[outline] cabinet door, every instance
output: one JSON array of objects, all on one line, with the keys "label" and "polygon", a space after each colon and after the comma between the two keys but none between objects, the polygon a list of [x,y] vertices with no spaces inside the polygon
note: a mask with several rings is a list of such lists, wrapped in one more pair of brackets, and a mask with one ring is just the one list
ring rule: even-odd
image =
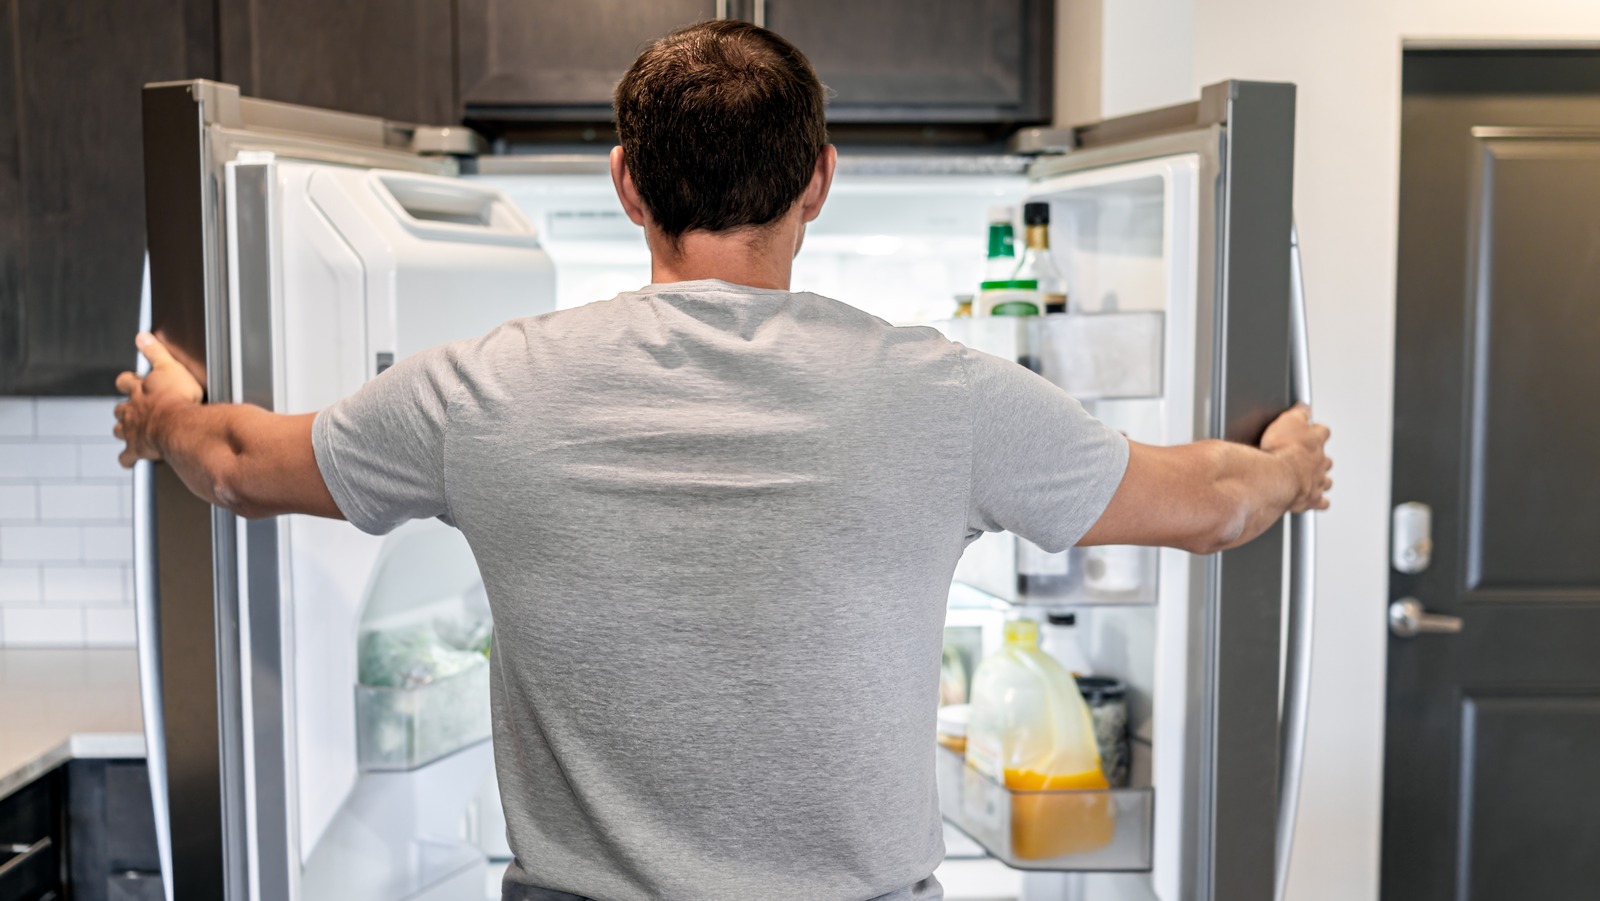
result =
[{"label": "cabinet door", "polygon": [[380,3],[344,3],[325,0],[222,0],[218,3],[221,80],[239,85],[243,95],[425,124],[454,124],[462,119],[455,101],[451,0],[384,0]]},{"label": "cabinet door", "polygon": [[0,1],[0,152],[0,394],[114,394],[114,376],[133,363],[132,338],[137,326],[144,243],[143,169],[139,150],[141,89],[144,82],[215,76],[212,4],[207,0],[74,0],[70,2]]},{"label": "cabinet door", "polygon": [[831,122],[1029,122],[1049,119],[1053,12],[1047,0],[755,0],[756,15],[771,29],[788,38],[808,56],[821,79],[836,93],[828,110]]},{"label": "cabinet door", "polygon": [[715,17],[719,4],[712,0],[588,0],[582,3],[530,3],[517,0],[458,0],[458,28],[462,100],[472,118],[608,122],[614,85],[637,57],[644,44],[680,26]]}]

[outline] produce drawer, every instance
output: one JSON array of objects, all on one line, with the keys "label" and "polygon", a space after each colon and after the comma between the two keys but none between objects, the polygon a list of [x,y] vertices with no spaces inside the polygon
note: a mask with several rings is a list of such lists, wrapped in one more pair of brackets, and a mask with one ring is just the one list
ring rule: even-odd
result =
[{"label": "produce drawer", "polygon": [[484,665],[414,688],[403,688],[356,685],[356,699],[359,765],[363,771],[399,771],[413,769],[491,737],[489,666]]},{"label": "produce drawer", "polygon": [[961,830],[996,858],[1016,869],[1054,871],[1148,871],[1151,867],[1152,845],[1153,788],[1137,788],[1096,791],[1012,791],[966,766],[964,757],[941,747],[937,748],[937,783],[943,819]]}]

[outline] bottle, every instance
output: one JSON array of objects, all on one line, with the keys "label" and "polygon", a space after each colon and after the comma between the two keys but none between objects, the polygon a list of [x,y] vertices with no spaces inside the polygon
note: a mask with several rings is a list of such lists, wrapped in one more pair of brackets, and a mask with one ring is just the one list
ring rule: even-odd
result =
[{"label": "bottle", "polygon": [[974,676],[967,733],[966,766],[1015,793],[1010,799],[1011,852],[1021,860],[1045,860],[1095,850],[1111,842],[1115,833],[1115,815],[1102,770],[1091,713],[1070,672],[1039,648],[1038,624],[1021,618],[1006,623],[1004,647],[981,664]]},{"label": "bottle", "polygon": [[1009,280],[1016,268],[1014,236],[1014,226],[1015,210],[1013,206],[992,206],[987,213],[989,218],[987,256],[983,278],[984,282]]},{"label": "bottle", "polygon": [[956,307],[954,318],[968,318],[972,317],[974,313],[973,304],[974,299],[973,295],[967,294],[955,295]]},{"label": "bottle", "polygon": [[1050,208],[1048,202],[1030,202],[1024,205],[1025,249],[1010,279],[1017,281],[1034,280],[1040,295],[1039,306],[1046,313],[1065,312],[1067,307],[1067,294],[1066,283],[1050,251],[1049,236]]}]

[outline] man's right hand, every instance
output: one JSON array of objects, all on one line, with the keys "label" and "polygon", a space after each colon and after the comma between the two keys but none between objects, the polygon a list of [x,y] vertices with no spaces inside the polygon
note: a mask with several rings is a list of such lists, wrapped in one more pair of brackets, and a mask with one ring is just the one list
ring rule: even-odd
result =
[{"label": "man's right hand", "polygon": [[1265,431],[1259,447],[1287,465],[1294,478],[1296,493],[1289,509],[1296,513],[1329,508],[1329,502],[1325,495],[1333,485],[1329,472],[1334,464],[1324,450],[1331,433],[1327,426],[1311,422],[1311,409],[1302,403],[1279,416]]}]

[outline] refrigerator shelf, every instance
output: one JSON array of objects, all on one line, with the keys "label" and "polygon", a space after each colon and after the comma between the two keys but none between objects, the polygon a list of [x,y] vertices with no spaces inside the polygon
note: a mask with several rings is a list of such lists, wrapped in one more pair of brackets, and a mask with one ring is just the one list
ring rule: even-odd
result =
[{"label": "refrigerator shelf", "polygon": [[484,665],[414,688],[355,685],[358,764],[363,772],[403,771],[419,768],[459,750],[490,738],[491,728],[489,666]]},{"label": "refrigerator shelf", "polygon": [[1152,869],[1153,788],[1132,788],[1097,791],[1013,791],[966,766],[964,757],[940,746],[936,750],[936,770],[941,816],[996,858],[1015,869],[1045,871],[1142,872]]}]

